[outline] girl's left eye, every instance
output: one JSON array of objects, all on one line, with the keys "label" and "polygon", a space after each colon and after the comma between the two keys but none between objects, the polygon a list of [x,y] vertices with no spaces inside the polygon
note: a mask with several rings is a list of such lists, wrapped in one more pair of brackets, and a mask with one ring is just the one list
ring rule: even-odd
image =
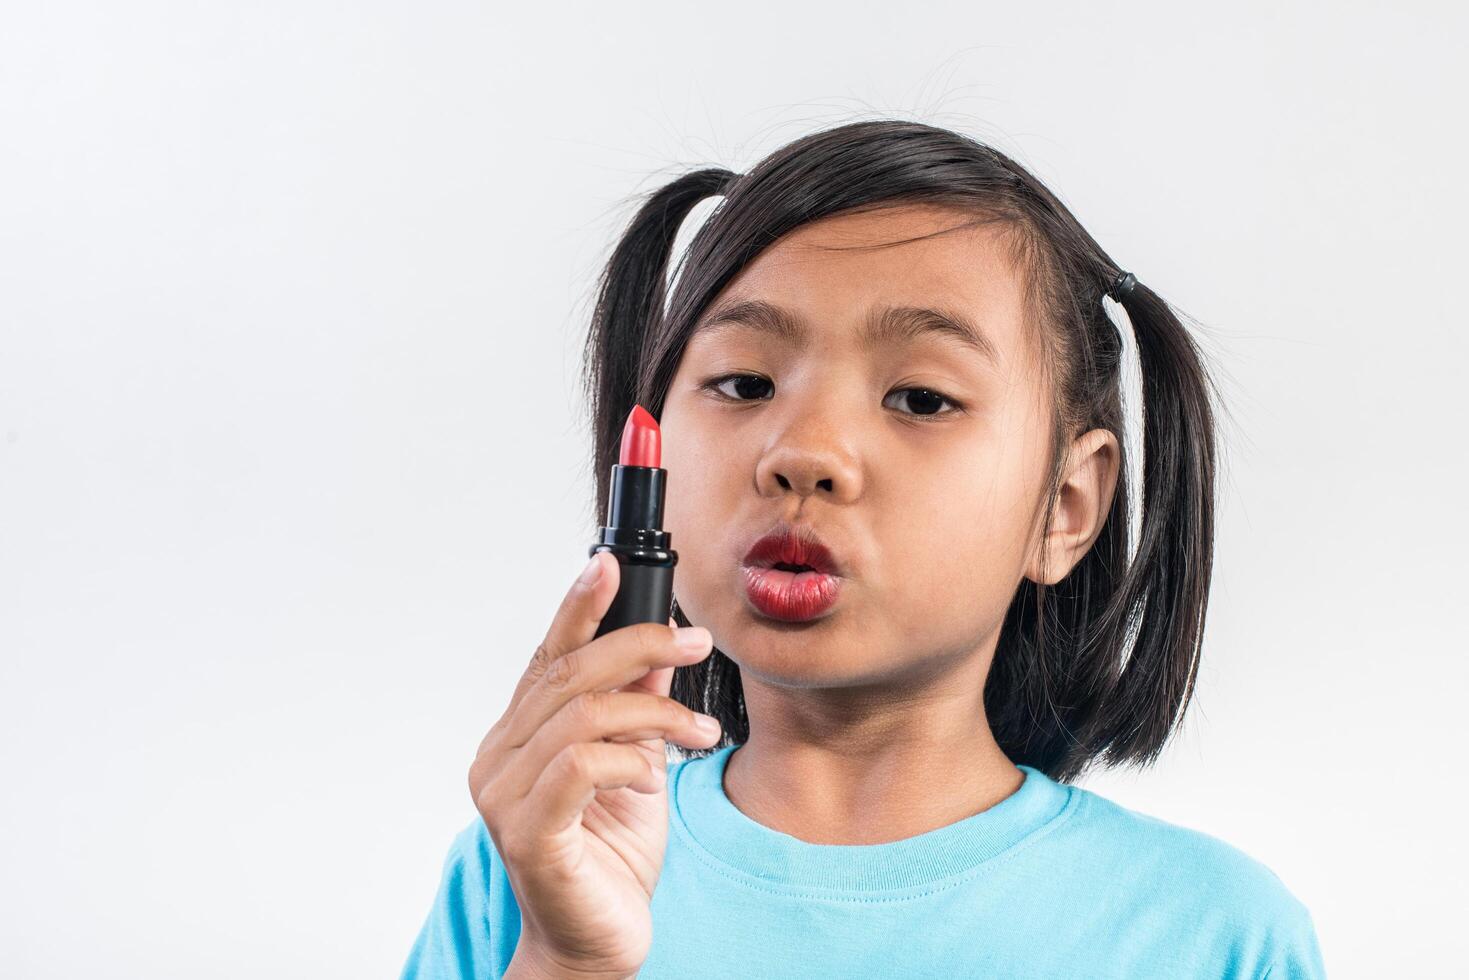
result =
[{"label": "girl's left eye", "polygon": [[[911,408],[915,402],[921,410],[906,414],[924,421],[940,418],[963,410],[963,405],[951,398],[933,389],[924,387],[909,387],[895,390],[888,397],[910,395],[909,403]],[[734,382],[736,392],[751,394],[750,388],[764,389],[773,385],[769,380],[757,375],[737,373],[715,377],[701,383],[700,388],[713,391],[722,397],[734,401],[761,400],[758,395],[747,398],[723,390],[725,385]],[[940,411],[938,403],[946,403],[955,406],[949,411]]]},{"label": "girl's left eye", "polygon": [[[934,406],[934,412],[924,411],[916,413],[918,417],[926,419],[952,414],[963,409],[960,405],[952,399],[932,389],[919,387],[897,389],[892,393],[896,395],[911,394],[916,398],[910,399],[910,405],[916,401],[919,405]],[[936,404],[944,402],[951,404],[955,407],[948,412],[939,411]]]}]

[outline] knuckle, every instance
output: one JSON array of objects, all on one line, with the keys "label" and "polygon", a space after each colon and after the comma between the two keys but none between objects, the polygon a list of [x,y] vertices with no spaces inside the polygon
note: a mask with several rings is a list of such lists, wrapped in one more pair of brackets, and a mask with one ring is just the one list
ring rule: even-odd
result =
[{"label": "knuckle", "polygon": [[542,676],[557,659],[543,641],[536,647],[531,660],[530,669],[534,676]]},{"label": "knuckle", "polygon": [[502,716],[489,728],[479,744],[475,754],[477,758],[484,756],[493,749],[499,739],[503,737],[506,727],[506,717]]},{"label": "knuckle", "polygon": [[521,834],[512,833],[502,828],[497,833],[492,831],[491,835],[498,853],[506,864],[516,868],[530,853],[522,842]]},{"label": "knuckle", "polygon": [[553,691],[565,691],[572,686],[578,674],[579,662],[576,652],[572,651],[550,662],[547,666],[543,675],[546,685]]},{"label": "knuckle", "polygon": [[489,800],[493,795],[488,784],[479,789],[474,796],[475,805],[487,829],[493,836],[499,833],[502,822],[499,818],[498,807],[491,806]]},{"label": "knuckle", "polygon": [[578,717],[582,722],[595,729],[605,719],[608,708],[608,696],[605,692],[589,691],[578,695],[571,702]]},{"label": "knuckle", "polygon": [[557,756],[557,761],[564,773],[579,778],[590,778],[591,771],[590,745],[586,743],[574,743],[562,749]]},{"label": "knuckle", "polygon": [[482,787],[489,779],[487,772],[487,762],[484,754],[480,751],[471,761],[467,770],[467,784],[472,797],[476,799]]}]

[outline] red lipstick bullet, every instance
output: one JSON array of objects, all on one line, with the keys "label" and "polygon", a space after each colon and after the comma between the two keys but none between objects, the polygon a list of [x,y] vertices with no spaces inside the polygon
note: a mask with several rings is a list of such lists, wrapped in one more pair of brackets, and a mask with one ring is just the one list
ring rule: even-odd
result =
[{"label": "red lipstick bullet", "polygon": [[618,592],[596,631],[596,637],[626,625],[644,622],[668,623],[671,612],[674,569],[678,556],[670,547],[670,534],[661,528],[666,490],[666,470],[661,468],[661,432],[654,417],[639,405],[634,405],[623,430],[618,463],[612,467],[606,525],[599,528],[599,540],[589,548],[589,557],[600,551],[611,551],[620,563],[620,582]]},{"label": "red lipstick bullet", "polygon": [[619,465],[659,468],[661,460],[661,431],[653,417],[640,405],[635,405],[626,421],[620,448]]}]

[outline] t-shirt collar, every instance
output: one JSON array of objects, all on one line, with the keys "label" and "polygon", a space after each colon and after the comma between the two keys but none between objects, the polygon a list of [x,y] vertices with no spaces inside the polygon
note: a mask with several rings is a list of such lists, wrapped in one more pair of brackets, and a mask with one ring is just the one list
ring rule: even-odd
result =
[{"label": "t-shirt collar", "polygon": [[733,805],[724,790],[723,777],[728,759],[737,746],[729,745],[705,757],[687,759],[676,767],[670,786],[670,821],[691,846],[750,884],[865,892],[889,892],[920,888],[980,871],[990,861],[1023,844],[1065,812],[1073,797],[1072,787],[1057,783],[1030,765],[1017,766],[1026,776],[1019,789],[990,808],[945,826],[905,839],[873,845],[812,844],[757,823]]}]

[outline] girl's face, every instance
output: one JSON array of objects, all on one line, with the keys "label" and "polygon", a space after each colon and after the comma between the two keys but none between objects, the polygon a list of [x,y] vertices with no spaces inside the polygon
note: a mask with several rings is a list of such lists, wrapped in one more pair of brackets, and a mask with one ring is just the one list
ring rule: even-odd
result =
[{"label": "girl's face", "polygon": [[[745,677],[795,687],[856,686],[937,672],[993,643],[1022,576],[1039,580],[1039,502],[1045,480],[1050,412],[1025,328],[1021,277],[1007,258],[999,224],[958,228],[973,217],[937,206],[917,205],[823,219],[792,232],[759,255],[710,303],[678,366],[660,420],[669,485],[664,524],[679,555],[674,592],[689,621],[709,628],[717,646],[739,664]],[[750,545],[781,521],[811,526],[845,570],[837,604],[817,619],[795,624],[766,618],[749,602],[740,565]],[[1060,579],[1094,536],[1096,517],[1084,514],[1110,502],[1110,480],[1103,501],[1081,494],[1076,516],[1060,520],[1049,581]],[[979,346],[966,343],[951,329],[922,329],[940,318],[912,311],[899,322],[912,329],[863,337],[892,308],[936,311],[980,334]],[[757,315],[710,324],[735,303],[765,303],[796,328],[796,337],[763,327]],[[1114,439],[1093,431],[1089,450]]]}]

